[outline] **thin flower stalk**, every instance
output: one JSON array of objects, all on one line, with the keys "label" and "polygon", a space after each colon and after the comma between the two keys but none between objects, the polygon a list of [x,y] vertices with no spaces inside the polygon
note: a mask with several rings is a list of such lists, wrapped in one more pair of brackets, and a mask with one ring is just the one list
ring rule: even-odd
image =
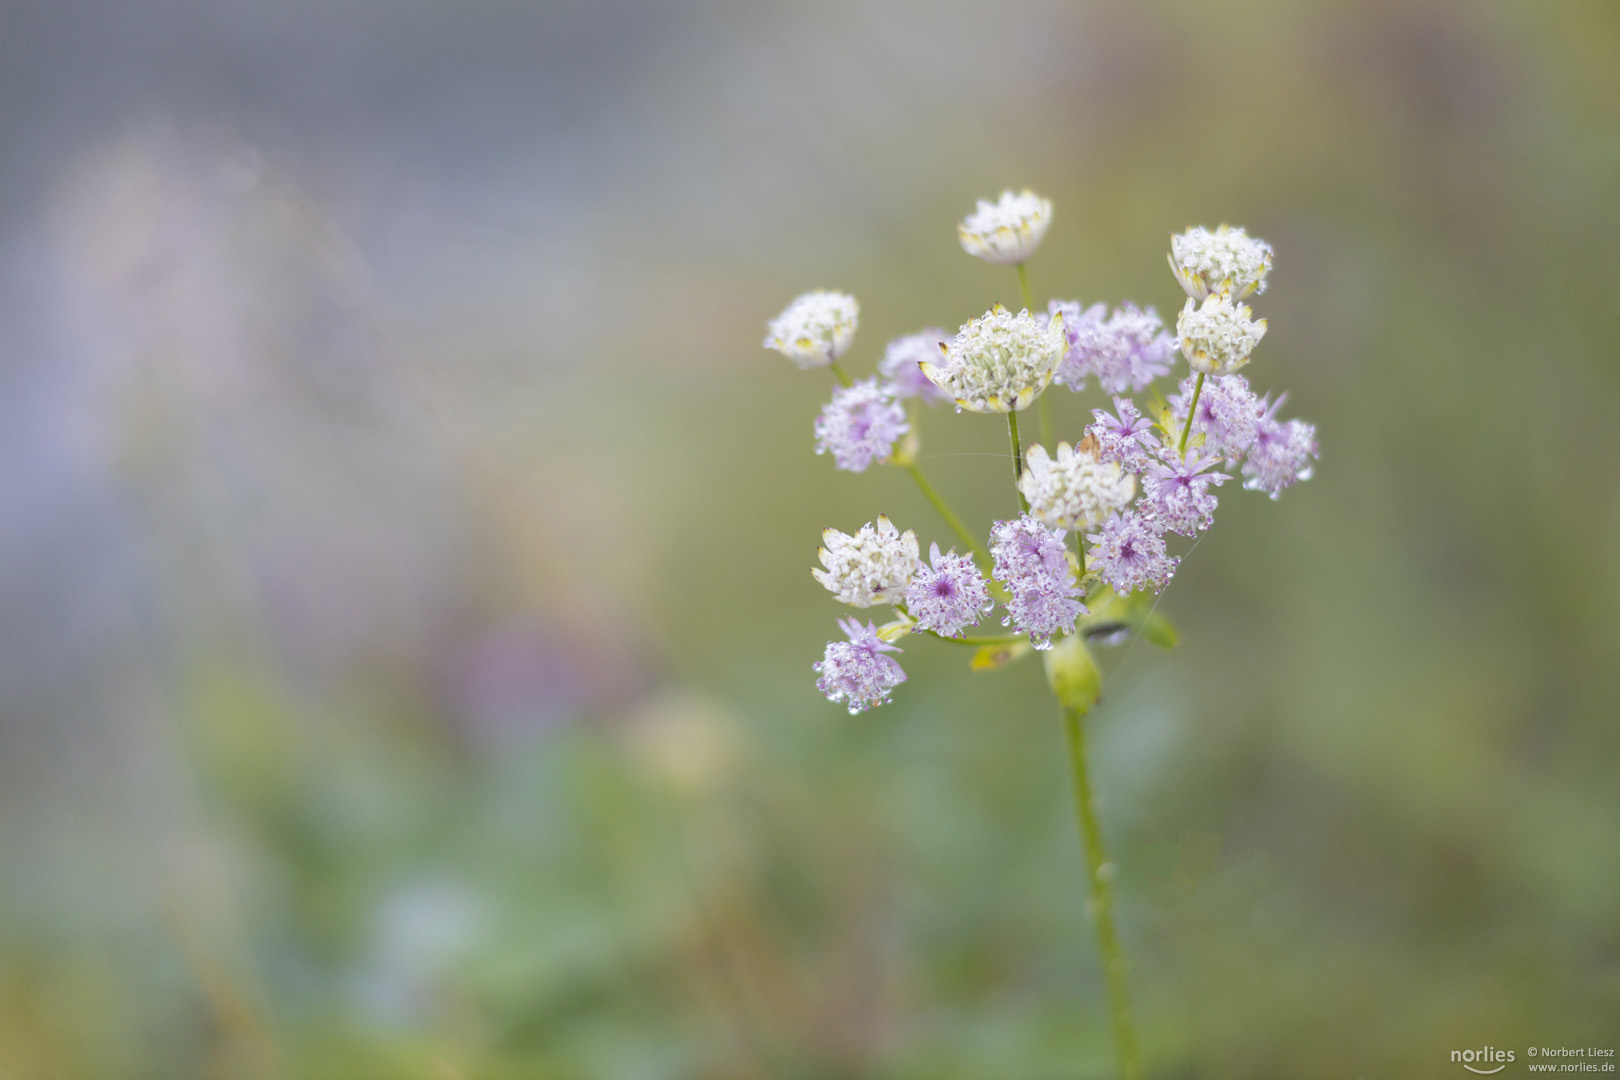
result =
[{"label": "thin flower stalk", "polygon": [[1142,1074],[1139,1049],[1127,987],[1128,968],[1115,925],[1112,881],[1115,875],[1115,865],[1108,860],[1097,813],[1097,799],[1089,774],[1083,709],[1063,709],[1068,745],[1076,813],[1086,864],[1090,899],[1088,911],[1093,927],[1108,989],[1112,1025],[1121,1077],[1125,1080],[1139,1080]]}]

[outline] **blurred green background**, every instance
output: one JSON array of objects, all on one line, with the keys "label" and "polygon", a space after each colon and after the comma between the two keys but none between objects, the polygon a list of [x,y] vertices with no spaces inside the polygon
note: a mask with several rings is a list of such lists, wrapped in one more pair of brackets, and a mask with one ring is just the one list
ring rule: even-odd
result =
[{"label": "blurred green background", "polygon": [[[810,669],[842,612],[809,577],[819,530],[888,515],[929,541],[948,534],[897,469],[845,475],[812,453],[811,422],[831,383],[759,348],[764,322],[804,288],[844,288],[864,304],[851,369],[868,372],[888,338],[1016,299],[1014,275],[961,254],[953,227],[977,197],[1028,184],[1055,200],[1055,224],[1030,270],[1036,296],[1180,306],[1164,257],[1169,231],[1230,220],[1277,248],[1251,380],[1320,426],[1318,474],[1275,504],[1228,484],[1219,518],[1162,601],[1184,645],[1106,651],[1095,764],[1150,1072],[1157,1077],[1442,1077],[1458,1048],[1615,1044],[1620,1031],[1620,384],[1620,5],[1591,2],[1135,3],[427,3],[148,0],[135,5],[9,4],[0,20],[0,1078],[1043,1078],[1111,1076],[1112,1054],[1056,715],[1036,663],[971,675],[959,650],[913,641],[894,704],[855,718],[818,696]],[[924,420],[922,464],[977,528],[1010,511],[1004,432],[994,418],[935,411]],[[1055,391],[1059,435],[1073,439],[1098,399]]]}]

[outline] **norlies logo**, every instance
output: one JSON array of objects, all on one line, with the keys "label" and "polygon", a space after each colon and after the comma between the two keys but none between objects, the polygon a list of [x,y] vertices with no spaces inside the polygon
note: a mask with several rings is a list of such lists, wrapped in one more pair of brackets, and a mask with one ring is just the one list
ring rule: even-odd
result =
[{"label": "norlies logo", "polygon": [[1487,1046],[1480,1049],[1456,1050],[1451,1051],[1451,1062],[1460,1063],[1471,1072],[1482,1075],[1488,1075],[1500,1072],[1516,1058],[1512,1050],[1501,1050]]}]

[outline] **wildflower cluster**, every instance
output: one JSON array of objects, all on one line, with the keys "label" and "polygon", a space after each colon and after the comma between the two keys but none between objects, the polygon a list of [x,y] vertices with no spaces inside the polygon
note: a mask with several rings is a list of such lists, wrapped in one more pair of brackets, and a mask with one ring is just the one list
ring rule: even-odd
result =
[{"label": "wildflower cluster", "polygon": [[[997,202],[982,201],[957,229],[963,250],[990,263],[1016,266],[1025,306],[1015,313],[997,303],[952,334],[930,327],[889,342],[873,376],[852,382],[837,363],[852,345],[859,310],[853,298],[833,291],[806,292],[770,323],[765,343],[803,368],[830,367],[841,382],[814,424],[816,452],[830,454],[837,468],[857,472],[888,462],[904,465],[962,542],[963,551],[930,542],[928,561],[921,560],[918,536],[881,516],[851,534],[825,529],[814,576],[839,602],[859,608],[889,605],[895,617],[882,624],[843,620],[844,641],[831,642],[816,669],[823,694],[857,712],[886,701],[903,676],[893,642],[913,633],[981,646],[974,667],[993,667],[1027,648],[1050,649],[1057,641],[1148,630],[1154,596],[1173,579],[1181,560],[1170,551],[1173,538],[1194,538],[1212,526],[1222,484],[1233,478],[1272,497],[1310,476],[1319,451],[1314,426],[1277,417],[1284,397],[1257,396],[1243,373],[1267,328],[1243,300],[1264,293],[1273,248],[1237,227],[1194,228],[1171,238],[1168,263],[1187,296],[1172,333],[1152,307],[1052,299],[1042,311],[1031,310],[1024,264],[1042,242],[1052,219],[1051,203],[1031,192],[1005,192]],[[949,401],[962,411],[1007,415],[1020,514],[993,523],[984,544],[946,506],[916,463],[920,407]],[[1053,385],[1084,394],[1094,380],[1105,399],[1074,439],[1052,443],[1045,392]],[[1018,414],[1040,401],[1041,438],[1026,447],[1018,432]],[[999,605],[1008,634],[965,636]],[[1179,357],[1187,365],[1164,394],[1155,384],[1174,373]]]},{"label": "wildflower cluster", "polygon": [[[801,296],[770,324],[765,343],[803,368],[827,366],[840,383],[814,425],[816,447],[841,469],[860,472],[883,462],[903,467],[963,545],[962,554],[931,540],[926,563],[915,530],[902,530],[882,515],[851,533],[826,528],[813,575],[838,601],[855,608],[891,607],[890,621],[839,620],[844,639],[831,641],[814,667],[819,691],[854,714],[885,703],[907,676],[894,656],[908,634],[975,646],[972,669],[993,669],[1040,649],[1049,686],[1063,709],[1079,829],[1088,853],[1089,911],[1106,980],[1122,1079],[1141,1080],[1140,1062],[1125,982],[1126,963],[1112,916],[1112,885],[1086,764],[1084,716],[1100,698],[1102,678],[1087,643],[1114,643],[1136,634],[1167,648],[1177,640],[1155,602],[1186,558],[1171,551],[1212,527],[1222,485],[1233,478],[1272,497],[1310,476],[1319,449],[1312,424],[1277,417],[1285,397],[1256,396],[1243,373],[1268,326],[1243,301],[1264,293],[1273,258],[1271,246],[1236,227],[1194,228],[1171,238],[1169,263],[1187,298],[1171,333],[1153,308],[1051,299],[1042,311],[1032,303],[1025,266],[1051,226],[1052,203],[1028,190],[983,202],[957,228],[962,249],[989,263],[1015,266],[1023,306],[1015,313],[998,303],[951,335],[931,327],[889,342],[874,376],[853,382],[838,362],[852,344],[858,307],[848,295],[818,291]],[[952,511],[921,469],[919,427],[923,407],[945,401],[964,411],[1006,416],[1019,514],[992,522],[985,542]],[[1094,379],[1106,402],[1086,406],[1092,421],[1058,442],[1047,390],[1053,385],[1084,394]],[[1036,407],[1039,437],[1026,447],[1018,414]],[[1000,607],[1003,633],[968,636]],[[1167,395],[1154,384],[1173,375]]]}]

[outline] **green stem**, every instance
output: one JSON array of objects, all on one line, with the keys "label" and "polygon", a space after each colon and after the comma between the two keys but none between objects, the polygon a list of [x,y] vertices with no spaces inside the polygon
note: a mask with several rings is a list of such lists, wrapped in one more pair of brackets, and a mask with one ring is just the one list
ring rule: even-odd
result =
[{"label": "green stem", "polygon": [[989,557],[960,519],[951,509],[927,479],[918,465],[914,462],[904,465],[919,489],[949,526],[968,547],[971,552],[986,566],[990,565]]},{"label": "green stem", "polygon": [[1138,1049],[1126,985],[1126,964],[1114,924],[1112,888],[1113,866],[1107,862],[1096,812],[1096,798],[1088,776],[1083,715],[1081,710],[1064,709],[1069,746],[1077,817],[1083,839],[1089,874],[1091,915],[1100,956],[1105,972],[1121,1080],[1139,1080],[1142,1074]]},{"label": "green stem", "polygon": [[1205,379],[1205,373],[1200,371],[1195,386],[1195,391],[1179,442],[1178,453],[1184,456],[1192,422]]},{"label": "green stem", "polygon": [[830,361],[829,366],[832,372],[844,388],[848,388],[852,386],[852,381],[837,361]]},{"label": "green stem", "polygon": [[1026,271],[1024,263],[1020,262],[1016,266],[1024,307],[1033,314],[1034,310]]},{"label": "green stem", "polygon": [[1086,574],[1085,537],[1082,529],[1076,529],[1076,547],[1078,559],[1079,575],[1082,579]]},{"label": "green stem", "polygon": [[1029,505],[1019,485],[1023,472],[1023,458],[1019,433],[1016,410],[1009,410],[1007,414],[1014,467],[1015,489],[1018,493],[1018,498],[1021,511],[1028,513]]},{"label": "green stem", "polygon": [[940,635],[931,631],[921,631],[947,643],[976,646],[1013,644],[1022,641],[1027,641],[1027,635],[1022,633],[992,636],[968,636],[953,638]]}]

